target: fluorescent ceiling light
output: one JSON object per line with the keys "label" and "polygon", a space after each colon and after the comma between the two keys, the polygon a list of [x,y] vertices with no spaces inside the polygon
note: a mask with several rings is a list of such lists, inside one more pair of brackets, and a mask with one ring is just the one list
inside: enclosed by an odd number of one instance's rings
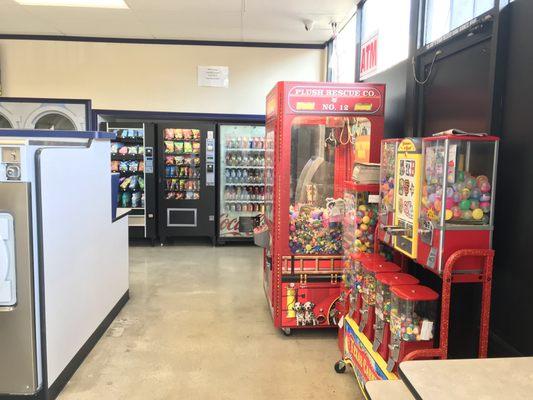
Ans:
{"label": "fluorescent ceiling light", "polygon": [[33,6],[52,6],[75,7],[105,8],[127,9],[129,8],[124,0],[14,0],[18,3],[22,5]]}

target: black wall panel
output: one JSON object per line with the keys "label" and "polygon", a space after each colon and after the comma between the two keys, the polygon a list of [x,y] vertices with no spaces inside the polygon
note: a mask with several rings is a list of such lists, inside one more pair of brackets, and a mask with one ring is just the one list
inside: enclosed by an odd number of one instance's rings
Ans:
{"label": "black wall panel", "polygon": [[496,207],[494,244],[496,252],[496,263],[494,273],[492,327],[498,346],[493,346],[492,350],[499,354],[514,353],[513,348],[525,355],[533,356],[533,311],[533,214],[532,210],[533,188],[533,126],[531,122],[533,112],[533,0],[516,0],[510,7],[510,26],[507,64],[502,137],[500,153]]}
{"label": "black wall panel", "polygon": [[406,78],[408,61],[405,60],[400,63],[387,70],[373,76],[364,81],[370,83],[381,83],[386,84],[385,124],[384,135],[385,138],[404,137],[404,122],[406,99]]}

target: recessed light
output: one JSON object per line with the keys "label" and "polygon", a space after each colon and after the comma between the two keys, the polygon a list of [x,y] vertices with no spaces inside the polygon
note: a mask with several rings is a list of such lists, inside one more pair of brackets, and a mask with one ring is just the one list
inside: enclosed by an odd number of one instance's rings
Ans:
{"label": "recessed light", "polygon": [[15,0],[18,4],[29,6],[51,6],[74,7],[106,8],[126,9],[130,8],[129,7],[124,0]]}

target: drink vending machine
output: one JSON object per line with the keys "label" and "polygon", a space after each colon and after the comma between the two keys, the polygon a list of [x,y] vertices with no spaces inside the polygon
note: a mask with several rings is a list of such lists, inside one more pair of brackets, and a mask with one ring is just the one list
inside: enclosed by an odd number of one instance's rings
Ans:
{"label": "drink vending machine", "polygon": [[[449,324],[451,309],[450,302],[452,285],[477,283],[481,285],[478,355],[486,358],[487,352],[493,258],[492,241],[494,204],[499,138],[483,134],[469,134],[453,130],[422,138],[409,138],[383,141],[381,158],[379,220],[377,225],[375,251],[380,244],[390,248],[407,260],[412,259],[411,268],[423,268],[435,274],[442,282],[439,294],[408,274],[395,272],[378,273],[376,261],[360,253],[353,254],[346,273],[347,282],[364,295],[356,297],[355,307],[361,308],[366,319],[355,320],[353,313],[345,313],[343,317],[344,343],[341,360],[335,364],[335,371],[343,373],[350,364],[363,392],[365,383],[371,380],[397,379],[402,361],[420,359],[445,359],[448,355]],[[373,311],[377,321],[371,328],[368,324]]]}
{"label": "drink vending machine", "polygon": [[264,211],[265,181],[265,167],[264,163],[265,151],[265,127],[260,125],[240,124],[219,124],[219,158],[220,162],[219,173],[219,209],[217,242],[221,244],[230,241],[248,241],[253,240],[253,230],[256,220],[261,221]]}
{"label": "drink vending machine", "polygon": [[265,228],[257,230],[256,242],[264,246],[264,287],[275,324],[288,335],[293,328],[322,328],[336,326],[339,321],[339,293],[343,269],[342,223],[344,208],[343,198],[346,182],[351,180],[353,164],[356,159],[376,162],[379,158],[379,145],[382,133],[385,89],[384,85],[289,82],[279,82],[267,97],[265,153]]}

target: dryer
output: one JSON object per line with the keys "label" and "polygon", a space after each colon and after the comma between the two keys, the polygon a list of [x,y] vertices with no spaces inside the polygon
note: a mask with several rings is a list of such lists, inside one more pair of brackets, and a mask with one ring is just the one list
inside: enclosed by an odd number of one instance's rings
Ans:
{"label": "dryer", "polygon": [[25,129],[49,129],[67,131],[84,131],[90,129],[90,120],[91,104],[90,100],[66,99],[19,98],[0,98],[0,128]]}

